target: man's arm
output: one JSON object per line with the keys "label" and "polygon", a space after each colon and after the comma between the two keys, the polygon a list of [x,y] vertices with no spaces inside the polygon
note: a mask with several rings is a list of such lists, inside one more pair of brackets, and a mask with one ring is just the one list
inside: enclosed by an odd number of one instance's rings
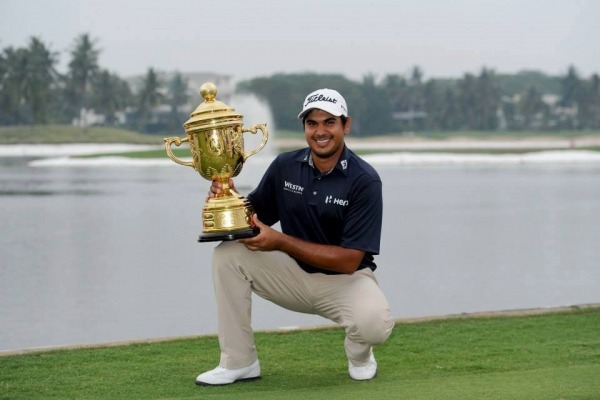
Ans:
{"label": "man's arm", "polygon": [[333,245],[326,245],[309,242],[287,235],[272,228],[264,224],[254,215],[254,222],[261,232],[257,236],[252,238],[239,240],[242,243],[249,249],[255,251],[271,251],[278,250],[286,253],[295,258],[313,266],[326,270],[342,273],[351,274],[357,270],[364,256],[364,251],[355,249],[351,249]]}

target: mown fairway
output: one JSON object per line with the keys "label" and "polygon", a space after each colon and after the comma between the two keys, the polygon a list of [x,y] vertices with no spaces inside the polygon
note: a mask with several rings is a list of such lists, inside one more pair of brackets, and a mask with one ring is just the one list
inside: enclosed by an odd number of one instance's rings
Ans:
{"label": "mown fairway", "polygon": [[343,331],[339,329],[312,330],[283,333],[257,333],[256,337],[263,373],[263,380],[224,387],[198,387],[193,383],[197,374],[214,367],[218,361],[218,344],[215,336],[122,346],[64,350],[0,357],[0,399],[220,399],[233,398],[256,399],[493,399],[600,399],[600,308],[591,307],[540,315],[481,318],[453,318],[415,323],[398,323],[388,342],[375,350],[380,369],[377,378],[369,382],[354,382],[348,377],[343,345]]}

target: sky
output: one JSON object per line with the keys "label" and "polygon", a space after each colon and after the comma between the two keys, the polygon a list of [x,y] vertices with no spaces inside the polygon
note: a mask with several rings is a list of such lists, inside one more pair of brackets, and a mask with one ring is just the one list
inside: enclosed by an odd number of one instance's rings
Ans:
{"label": "sky", "polygon": [[477,74],[485,67],[499,73],[514,73],[524,70],[535,70],[554,75],[564,75],[570,65],[574,65],[582,78],[600,71],[600,0],[361,0],[302,0],[4,0],[0,0],[0,50],[10,47],[26,47],[32,35],[39,37],[59,58],[58,71],[65,72],[76,37],[87,32],[100,50],[99,66],[123,77],[145,74],[148,68],[168,72],[211,72],[230,76],[235,80],[270,76],[276,73],[337,73],[358,81],[368,74],[382,79],[386,74],[408,75],[416,65],[424,72],[424,79],[461,77],[467,72]]}

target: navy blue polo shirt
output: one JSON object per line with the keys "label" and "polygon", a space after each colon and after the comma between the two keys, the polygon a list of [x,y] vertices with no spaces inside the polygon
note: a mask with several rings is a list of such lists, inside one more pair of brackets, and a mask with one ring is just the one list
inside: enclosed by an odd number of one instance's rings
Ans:
{"label": "navy blue polo shirt", "polygon": [[[345,146],[340,158],[332,171],[323,175],[309,164],[310,149],[306,148],[280,154],[270,165],[257,187],[247,196],[261,221],[269,226],[279,222],[283,233],[311,242],[361,250],[366,253],[358,269],[366,268],[377,269],[372,256],[379,254],[383,207],[382,194],[382,183],[377,171]],[[335,272],[323,270],[298,260],[298,264],[307,272],[319,272],[330,274]]]}

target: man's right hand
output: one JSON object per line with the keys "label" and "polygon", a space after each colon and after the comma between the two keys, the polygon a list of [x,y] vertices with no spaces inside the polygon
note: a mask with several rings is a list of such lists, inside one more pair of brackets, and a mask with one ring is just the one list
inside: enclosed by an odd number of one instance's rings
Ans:
{"label": "man's right hand", "polygon": [[[210,198],[214,198],[217,197],[223,193],[223,188],[222,182],[217,180],[213,180],[206,199],[207,202]],[[233,179],[229,178],[229,182],[228,180],[230,190],[237,192],[234,185]]]}

